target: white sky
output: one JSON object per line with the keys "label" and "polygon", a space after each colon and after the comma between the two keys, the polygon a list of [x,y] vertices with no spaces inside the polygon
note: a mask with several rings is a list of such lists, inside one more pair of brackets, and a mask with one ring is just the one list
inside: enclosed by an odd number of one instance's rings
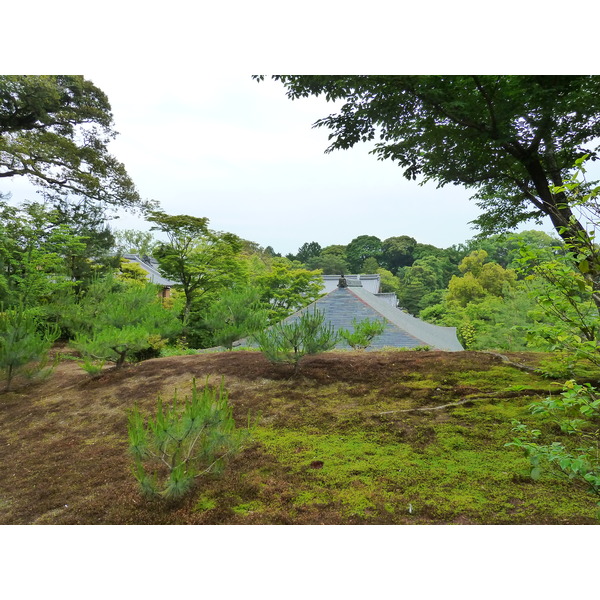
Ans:
{"label": "white sky", "polygon": [[[390,161],[377,161],[365,144],[326,155],[328,129],[311,129],[314,122],[334,109],[322,99],[287,100],[283,86],[268,79],[259,84],[251,79],[252,73],[386,72],[390,73],[453,72],[458,64],[468,65],[457,71],[494,72],[543,72],[505,53],[500,60],[491,53],[489,32],[471,28],[466,20],[449,33],[446,20],[451,13],[445,4],[429,16],[426,34],[406,25],[424,19],[413,7],[393,17],[386,2],[376,1],[371,6],[374,21],[364,20],[352,11],[352,2],[344,4],[355,31],[363,25],[370,29],[352,44],[336,42],[335,34],[324,26],[327,17],[339,18],[339,13],[325,4],[309,1],[278,28],[268,25],[280,5],[261,1],[251,11],[246,4],[228,3],[194,12],[192,3],[174,0],[167,11],[150,2],[143,14],[126,4],[108,0],[83,28],[70,26],[68,36],[51,36],[44,49],[12,72],[72,72],[84,74],[108,95],[119,135],[109,148],[125,165],[143,197],[157,199],[166,213],[209,217],[211,228],[233,233],[283,253],[294,252],[305,242],[316,241],[323,245],[346,244],[359,235],[392,236],[411,235],[421,242],[443,247],[466,241],[477,233],[469,223],[480,214],[470,197],[473,192],[452,185],[438,190],[433,182],[422,187],[403,178],[401,169]],[[32,39],[47,32],[45,20],[58,10],[55,4],[31,26]],[[148,229],[149,224],[125,214],[113,227]],[[24,199],[24,184],[14,179],[10,183],[14,202]],[[498,29],[510,22],[510,15],[496,15]],[[556,63],[557,72],[565,72],[565,61]],[[73,3],[64,0],[58,3],[72,8]],[[538,228],[533,222],[524,228]]]}
{"label": "white sky", "polygon": [[[352,149],[326,154],[328,130],[311,128],[315,121],[336,109],[320,97],[290,101],[282,85],[267,78],[262,84],[251,79],[251,74],[214,77],[193,77],[156,88],[156,80],[143,75],[104,73],[93,68],[84,74],[109,96],[119,137],[109,145],[112,153],[123,162],[143,197],[157,199],[166,213],[209,217],[211,228],[233,233],[283,253],[294,252],[305,242],[318,241],[321,245],[346,244],[359,235],[368,234],[384,238],[408,234],[421,242],[446,247],[473,237],[474,231],[468,223],[480,213],[464,188],[451,186],[437,190],[433,182],[423,186],[403,178],[401,169],[390,161],[379,161],[368,153],[371,146],[361,144]],[[143,220],[124,213],[113,225],[117,228],[150,228]],[[23,182],[10,181],[14,202],[23,198]]]}

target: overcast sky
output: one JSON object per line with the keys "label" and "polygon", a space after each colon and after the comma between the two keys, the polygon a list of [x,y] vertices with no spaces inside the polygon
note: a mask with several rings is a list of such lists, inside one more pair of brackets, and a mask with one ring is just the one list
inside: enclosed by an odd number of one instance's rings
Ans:
{"label": "overcast sky", "polygon": [[[521,22],[540,21],[536,7],[510,0],[480,25],[471,2],[412,4],[394,8],[395,3],[373,0],[366,13],[357,3],[305,0],[301,9],[270,1],[206,3],[172,0],[167,6],[150,1],[141,12],[135,3],[105,0],[100,11],[69,0],[40,4],[27,21],[27,36],[17,27],[8,27],[4,33],[10,73],[82,73],[108,95],[119,135],[109,149],[124,164],[144,198],[158,199],[164,212],[207,217],[213,230],[228,231],[283,253],[296,252],[302,243],[346,244],[359,235],[391,236],[408,235],[443,248],[472,238],[476,232],[469,224],[480,212],[469,198],[472,192],[452,185],[438,190],[433,182],[422,187],[403,178],[401,169],[389,161],[377,161],[366,144],[325,155],[328,131],[312,129],[313,122],[335,110],[322,99],[287,100],[283,86],[268,79],[259,84],[251,79],[252,73],[489,73],[568,72],[595,64],[593,53],[577,53],[577,61],[558,47],[547,48],[541,58],[535,36],[521,39],[519,44],[502,44],[518,10]],[[20,180],[8,181],[14,202],[33,197]],[[114,227],[148,229],[148,224],[124,214]],[[6,5],[5,22],[18,22],[22,15],[19,6]],[[560,32],[567,41],[570,32]],[[538,228],[531,222],[524,228]]]}
{"label": "overcast sky", "polygon": [[[305,242],[315,241],[323,245],[346,244],[359,235],[372,235],[383,238],[408,234],[420,242],[445,247],[468,240],[476,233],[469,223],[480,214],[476,205],[468,199],[472,192],[454,185],[438,189],[433,182],[423,186],[405,179],[400,168],[391,161],[380,161],[368,152],[372,145],[360,144],[351,149],[326,154],[328,130],[311,128],[317,119],[335,111],[336,106],[316,97],[291,101],[286,97],[283,85],[266,78],[261,84],[251,79],[251,74],[174,78],[171,84],[156,86],[156,80],[143,74],[96,72],[93,68],[83,74],[109,95],[118,137],[110,146],[111,152],[126,165],[143,198],[158,200],[166,213],[208,217],[212,229],[234,233],[284,254],[293,253]],[[150,225],[125,213],[112,227],[148,229]],[[12,181],[13,201],[24,197],[22,185]]]}
{"label": "overcast sky", "polygon": [[419,241],[445,247],[472,237],[473,232],[467,222],[479,215],[466,190],[456,187],[438,190],[433,184],[422,187],[405,179],[399,167],[388,161],[379,161],[368,153],[369,147],[361,144],[350,150],[326,154],[328,130],[311,128],[315,121],[336,109],[320,97],[289,101],[282,85],[269,79],[259,83],[246,76],[190,78],[182,85],[164,86],[158,94],[152,94],[151,82],[89,73],[88,77],[107,93],[112,104],[119,137],[112,150],[125,164],[143,196],[158,200],[167,213],[209,217],[213,229],[229,231],[283,253],[294,252],[305,242],[316,241],[322,245],[347,244],[358,235],[367,234],[385,238],[397,235],[411,235]]}

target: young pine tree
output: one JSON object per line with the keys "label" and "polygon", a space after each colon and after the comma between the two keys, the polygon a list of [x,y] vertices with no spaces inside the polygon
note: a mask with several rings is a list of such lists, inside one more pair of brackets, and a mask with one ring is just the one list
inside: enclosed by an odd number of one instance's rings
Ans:
{"label": "young pine tree", "polygon": [[3,374],[6,382],[5,390],[9,391],[14,377],[17,373],[33,363],[31,372],[38,373],[43,367],[48,351],[59,335],[58,328],[51,328],[39,329],[37,321],[32,313],[22,308],[15,309],[0,313],[0,370]]}
{"label": "young pine tree", "polygon": [[145,497],[169,500],[179,500],[193,489],[196,480],[200,475],[221,470],[224,466],[226,459],[238,451],[248,434],[248,430],[236,429],[227,393],[222,386],[218,389],[205,385],[202,390],[197,390],[195,378],[192,383],[192,396],[180,402],[175,393],[171,405],[164,405],[159,395],[157,402],[156,418],[148,417],[146,421],[136,406],[129,416],[129,449],[134,461],[133,472]]}
{"label": "young pine tree", "polygon": [[115,363],[116,368],[120,368],[128,357],[135,353],[149,348],[157,337],[166,338],[173,337],[181,332],[182,324],[173,311],[165,308],[158,297],[156,286],[120,283],[112,280],[98,282],[78,306],[71,322],[76,332],[72,345],[85,356],[98,360],[108,360]]}
{"label": "young pine tree", "polygon": [[352,322],[353,328],[352,332],[342,328],[339,333],[341,338],[345,340],[354,350],[362,350],[367,348],[375,337],[382,334],[385,328],[385,322],[375,319],[371,320],[367,319],[360,321],[354,318]]}
{"label": "young pine tree", "polygon": [[316,309],[312,311],[306,311],[299,317],[287,323],[280,323],[266,330],[253,335],[260,349],[271,362],[294,364],[294,374],[297,373],[301,359],[307,355],[317,354],[332,349],[338,341],[338,335],[334,332],[333,325],[324,325],[324,314]]}

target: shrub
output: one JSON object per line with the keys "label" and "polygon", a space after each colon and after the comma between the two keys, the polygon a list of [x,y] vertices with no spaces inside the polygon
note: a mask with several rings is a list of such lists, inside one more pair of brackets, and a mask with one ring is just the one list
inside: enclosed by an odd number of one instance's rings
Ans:
{"label": "shrub", "polygon": [[24,371],[28,365],[28,376],[39,375],[44,369],[47,363],[47,353],[59,334],[58,328],[47,327],[39,331],[37,321],[31,313],[20,308],[0,313],[0,370],[4,375],[6,383],[5,390],[9,391],[13,378],[18,371]]}
{"label": "shrub", "polygon": [[271,362],[294,364],[294,374],[298,371],[300,361],[304,356],[321,353],[333,348],[338,341],[338,337],[331,324],[324,326],[324,314],[315,309],[311,312],[307,311],[297,318],[288,323],[281,323],[254,335],[260,349]]}
{"label": "shrub", "polygon": [[191,491],[198,477],[206,473],[222,471],[226,459],[239,450],[249,431],[236,429],[227,394],[222,385],[217,389],[207,384],[201,390],[197,390],[195,378],[192,383],[192,395],[181,403],[175,393],[171,406],[165,406],[160,395],[157,400],[156,418],[149,417],[146,424],[137,406],[130,412],[128,426],[129,448],[134,461],[133,473],[139,484],[143,495],[149,498],[162,498],[166,500],[178,500]]}
{"label": "shrub", "polygon": [[161,338],[173,337],[181,332],[182,325],[173,312],[164,308],[156,293],[156,287],[152,285],[143,286],[121,284],[108,280],[94,285],[74,313],[73,321],[76,333],[72,345],[85,356],[99,361],[106,360],[115,362],[116,368],[120,368],[126,360],[137,355],[140,360],[145,358],[159,355],[161,342]]}
{"label": "shrub", "polygon": [[513,421],[514,429],[518,436],[506,445],[521,448],[532,463],[530,475],[534,480],[540,477],[542,468],[548,467],[556,469],[569,477],[585,483],[593,494],[600,498],[600,458],[598,451],[600,444],[600,392],[588,383],[579,384],[571,380],[566,382],[560,395],[548,397],[544,400],[533,403],[529,408],[532,414],[551,418],[568,437],[564,442],[555,441],[551,443],[544,442],[544,433],[539,429],[530,429],[525,425],[517,421]]}
{"label": "shrub", "polygon": [[383,321],[366,319],[358,322],[356,318],[351,321],[354,329],[352,333],[348,330],[342,328],[339,332],[340,337],[346,341],[353,349],[363,349],[367,348],[375,337],[382,334],[385,328],[385,324]]}

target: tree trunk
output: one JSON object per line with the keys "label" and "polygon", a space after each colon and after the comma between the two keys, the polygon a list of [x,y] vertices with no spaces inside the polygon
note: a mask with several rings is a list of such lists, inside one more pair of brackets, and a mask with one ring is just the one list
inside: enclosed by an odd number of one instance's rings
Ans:
{"label": "tree trunk", "polygon": [[[536,159],[524,163],[543,205],[545,214],[549,217],[558,234],[572,251],[585,257],[577,263],[578,267],[583,260],[587,260],[588,270],[583,275],[592,287],[592,297],[600,315],[600,258],[594,250],[594,242],[587,231],[578,220],[568,204],[568,200],[564,193],[553,194],[550,189],[550,184],[540,160]],[[556,185],[556,177],[551,184]]]}

